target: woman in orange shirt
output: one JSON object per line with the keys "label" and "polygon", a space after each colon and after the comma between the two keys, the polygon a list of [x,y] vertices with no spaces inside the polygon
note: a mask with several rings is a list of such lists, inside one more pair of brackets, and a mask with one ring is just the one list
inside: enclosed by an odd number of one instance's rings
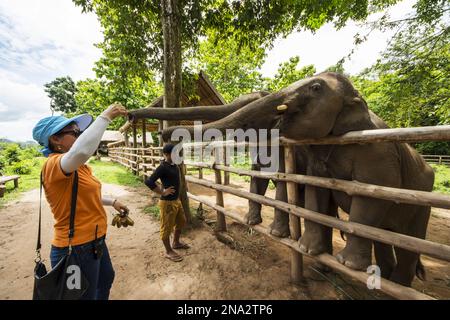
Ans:
{"label": "woman in orange shirt", "polygon": [[[70,245],[78,258],[81,270],[89,282],[89,287],[81,299],[108,299],[110,291],[114,278],[114,271],[105,241],[107,229],[107,217],[103,205],[113,206],[117,211],[128,210],[126,206],[115,199],[103,197],[101,193],[101,183],[92,174],[91,168],[85,164],[97,148],[104,132],[111,121],[118,116],[127,116],[127,110],[119,104],[113,104],[106,109],[93,123],[90,115],[84,114],[70,119],[60,116],[53,116],[42,119],[38,122],[33,130],[33,138],[46,148],[40,151],[48,158],[43,167],[43,182],[44,190],[55,220],[53,238],[50,256],[52,268],[67,254]],[[69,244],[69,226],[70,208],[74,171],[78,171],[78,192],[75,216],[75,226],[73,238]]]}

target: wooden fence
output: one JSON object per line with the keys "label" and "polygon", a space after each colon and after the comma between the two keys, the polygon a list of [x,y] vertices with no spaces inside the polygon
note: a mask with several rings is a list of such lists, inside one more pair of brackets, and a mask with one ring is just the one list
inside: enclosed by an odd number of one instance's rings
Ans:
{"label": "wooden fence", "polygon": [[[294,146],[301,144],[328,144],[373,143],[385,141],[405,142],[420,141],[450,141],[450,126],[439,126],[435,127],[398,129],[388,129],[352,132],[339,137],[298,141],[281,138],[285,157],[285,172],[273,173],[242,169],[219,163],[217,157],[214,162],[185,161],[186,167],[199,169],[199,178],[187,175],[186,181],[216,190],[216,202],[211,201],[201,196],[188,193],[189,198],[215,209],[218,217],[216,227],[218,231],[226,231],[225,216],[246,225],[246,223],[241,215],[226,209],[222,193],[227,193],[284,211],[289,214],[290,238],[278,238],[271,235],[268,229],[260,225],[247,225],[255,230],[291,248],[291,281],[298,284],[303,278],[303,257],[297,241],[301,236],[301,219],[305,219],[340,230],[344,232],[405,249],[448,262],[450,261],[450,246],[389,231],[340,219],[309,210],[295,205],[298,199],[296,184],[304,184],[341,191],[351,195],[357,195],[393,201],[397,203],[404,203],[450,209],[450,197],[439,193],[393,188],[351,181],[295,174],[295,159]],[[148,176],[161,159],[161,147],[129,148],[116,143],[108,145],[111,159],[127,167],[137,174]],[[270,179],[287,182],[288,201],[284,202],[222,184],[221,172]],[[429,296],[408,287],[403,286],[382,278],[380,291],[399,299],[434,299]],[[356,271],[345,267],[328,253],[310,257],[334,270],[366,284],[370,275],[364,272]],[[216,180],[212,181],[202,178],[201,169],[212,169]],[[231,142],[216,142],[212,143],[218,149]],[[200,146],[204,147],[206,143],[189,143],[183,147]]]}
{"label": "wooden fence", "polygon": [[448,155],[423,155],[424,158],[428,163],[433,164],[443,165],[450,166],[450,156]]}

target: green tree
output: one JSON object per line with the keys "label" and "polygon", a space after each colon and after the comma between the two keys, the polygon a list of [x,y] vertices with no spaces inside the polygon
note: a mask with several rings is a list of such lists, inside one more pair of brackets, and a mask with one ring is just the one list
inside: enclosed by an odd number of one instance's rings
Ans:
{"label": "green tree", "polygon": [[247,48],[239,48],[239,44],[231,39],[225,40],[220,40],[213,34],[209,34],[207,38],[200,43],[198,54],[192,61],[192,69],[195,73],[201,70],[205,71],[218,90],[227,102],[232,100],[240,95],[254,91],[261,90],[263,86],[263,79],[261,74],[258,70],[263,65],[265,56],[265,50],[261,47],[254,50]]}
{"label": "green tree", "polygon": [[59,77],[52,81],[44,85],[45,91],[48,95],[51,100],[50,105],[52,111],[59,111],[64,113],[68,113],[76,111],[77,107],[74,97],[76,93],[76,86],[73,80],[68,76],[64,77]]}
{"label": "green tree", "polygon": [[308,65],[299,69],[297,69],[300,60],[299,56],[294,56],[296,57],[291,57],[288,61],[280,64],[276,74],[273,78],[266,78],[266,88],[271,91],[278,91],[294,82],[307,77],[314,75],[316,71],[315,67],[312,65]]}
{"label": "green tree", "polygon": [[[431,14],[439,19],[432,21],[418,13],[410,20],[406,20],[408,26],[400,30],[376,64],[353,79],[356,85],[363,94],[368,102],[370,107],[393,127],[406,127],[440,125],[450,123],[450,45],[448,38],[450,31],[450,20],[448,15],[450,8],[447,3],[447,9],[440,7],[426,9]],[[430,142],[416,145],[422,153],[450,153],[450,144],[446,142]],[[420,4],[429,3],[425,1],[419,1],[416,5],[419,11]],[[437,1],[438,5],[445,2]],[[432,14],[436,9],[438,13]]]}
{"label": "green tree", "polygon": [[[127,86],[118,86],[113,83],[105,80],[89,79],[77,82],[77,92],[75,97],[78,107],[75,113],[88,113],[95,117],[99,115],[107,106],[116,101],[121,103],[129,109],[136,109],[144,107],[157,97],[161,95],[162,91],[162,87],[153,80],[144,81],[137,77],[128,79]],[[123,125],[126,120],[121,117],[114,120],[111,126],[116,129]]]}
{"label": "green tree", "polygon": [[[361,21],[365,19],[370,12],[381,10],[397,2],[396,0],[350,1],[351,0],[325,1],[306,0],[302,1],[282,0],[276,1],[262,0],[248,1],[206,0],[178,0],[180,19],[179,23],[182,61],[186,64],[198,52],[201,40],[213,34],[217,41],[232,41],[237,44],[236,54],[240,53],[241,47],[256,51],[260,48],[269,48],[277,37],[287,35],[293,31],[302,29],[317,30],[325,23],[333,21],[337,27],[341,27],[350,19]],[[106,65],[114,63],[115,67],[107,79],[125,74],[136,74],[145,79],[148,70],[163,71],[163,36],[161,20],[161,7],[159,1],[125,0],[74,0],[75,4],[82,6],[84,11],[92,11],[96,13],[103,28],[104,40],[99,46],[104,54],[99,64],[103,64],[105,60],[114,60]]]}

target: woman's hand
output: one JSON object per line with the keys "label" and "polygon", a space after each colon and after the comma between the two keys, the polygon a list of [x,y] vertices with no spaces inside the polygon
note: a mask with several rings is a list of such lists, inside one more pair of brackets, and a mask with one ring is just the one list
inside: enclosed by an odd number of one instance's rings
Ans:
{"label": "woman's hand", "polygon": [[173,186],[168,187],[166,190],[165,188],[161,194],[162,196],[166,196],[171,195],[175,193],[175,190]]}
{"label": "woman's hand", "polygon": [[113,205],[114,209],[117,211],[121,214],[126,213],[130,212],[129,211],[128,207],[123,204],[120,202],[116,200]]}
{"label": "woman's hand", "polygon": [[124,106],[119,103],[112,103],[104,112],[103,110],[102,115],[106,117],[111,120],[111,121],[120,116],[124,116],[128,115],[128,111],[126,110]]}

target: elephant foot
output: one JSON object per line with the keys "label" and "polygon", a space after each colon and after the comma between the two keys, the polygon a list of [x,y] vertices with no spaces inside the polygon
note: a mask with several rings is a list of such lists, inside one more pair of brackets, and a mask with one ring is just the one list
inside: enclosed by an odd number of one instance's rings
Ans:
{"label": "elephant foot", "polygon": [[245,221],[246,219],[247,224],[252,225],[256,225],[261,223],[262,221],[261,215],[259,210],[258,212],[250,210],[245,216]]}
{"label": "elephant foot", "polygon": [[270,224],[269,229],[271,235],[281,238],[285,238],[289,236],[290,234],[289,225],[284,223],[279,222],[275,220]]}
{"label": "elephant foot", "polygon": [[300,252],[304,253],[303,254],[315,256],[328,251],[327,249],[328,247],[321,234],[313,232],[309,232],[306,230],[305,232],[299,240],[299,246]]}
{"label": "elephant foot", "polygon": [[411,287],[412,282],[414,277],[414,274],[407,274],[396,271],[394,271],[389,278],[390,281],[394,282],[407,287]]}
{"label": "elephant foot", "polygon": [[362,254],[348,248],[348,246],[341,251],[336,255],[336,259],[342,264],[352,269],[357,270],[363,270],[363,271],[367,270],[367,267],[371,265],[371,260],[369,255]]}

